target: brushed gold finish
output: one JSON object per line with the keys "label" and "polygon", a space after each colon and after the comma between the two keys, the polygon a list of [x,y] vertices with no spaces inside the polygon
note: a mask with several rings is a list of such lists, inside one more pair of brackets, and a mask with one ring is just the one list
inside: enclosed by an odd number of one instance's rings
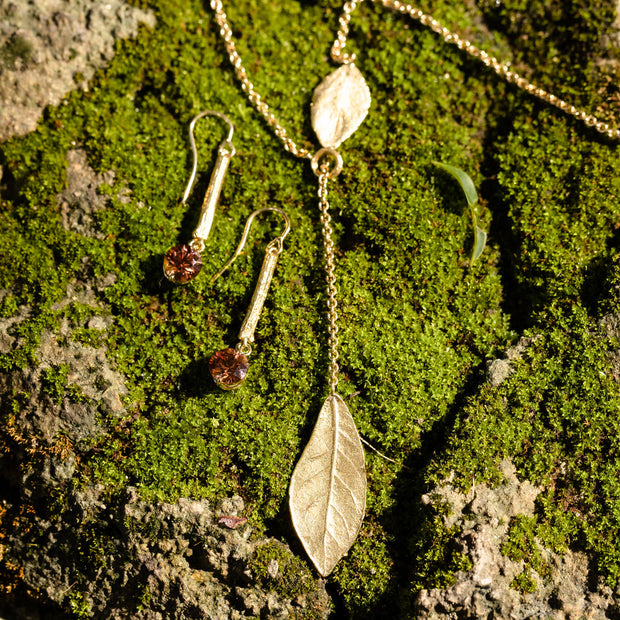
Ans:
{"label": "brushed gold finish", "polygon": [[277,213],[283,218],[285,225],[284,231],[268,244],[256,287],[245,318],[240,329],[237,350],[247,356],[251,354],[251,344],[254,340],[254,333],[267,296],[278,258],[283,249],[283,242],[290,231],[290,221],[286,213],[278,207],[264,207],[253,212],[248,218],[239,244],[231,258],[211,280],[211,285],[232,265],[243,249],[246,243],[252,223],[255,217],[262,213],[269,212]]}
{"label": "brushed gold finish", "polygon": [[359,435],[347,406],[339,395],[333,393],[325,401],[310,439],[293,473],[289,493],[289,505],[294,527],[308,555],[322,576],[327,576],[342,557],[346,554],[358,535],[364,516],[366,500],[366,483],[364,453]]}
{"label": "brushed gold finish", "polygon": [[[180,204],[186,204],[190,194],[196,178],[198,163],[198,153],[194,136],[194,129],[198,120],[207,116],[215,116],[225,121],[229,129],[227,137],[219,146],[218,155],[203,202],[199,221],[189,244],[181,244],[180,248],[189,246],[198,256],[205,248],[205,244],[211,229],[217,205],[230,160],[235,154],[236,150],[232,142],[234,126],[228,117],[222,113],[211,110],[205,110],[194,116],[189,125],[189,138],[193,159],[192,170]],[[189,265],[185,265],[182,270],[183,274],[182,278],[177,272],[179,267],[173,268],[169,262],[170,252],[175,253],[175,248],[171,248],[164,259],[164,275],[170,280],[178,284],[184,284],[193,279],[199,272],[202,265],[201,261],[192,258]],[[190,256],[186,251],[185,257]]]}
{"label": "brushed gold finish", "polygon": [[202,205],[200,218],[197,226],[193,233],[194,240],[203,242],[208,238],[212,225],[217,205],[230,160],[234,153],[234,148],[231,150],[232,143],[227,142],[220,145],[218,149],[218,155]]}
{"label": "brushed gold finish", "polygon": [[240,329],[238,336],[240,343],[247,344],[254,342],[254,333],[262,310],[266,299],[269,288],[277,262],[279,256],[282,250],[282,246],[275,243],[271,242],[268,247],[260,272],[258,281],[245,318]]}
{"label": "brushed gold finish", "polygon": [[188,199],[196,178],[198,161],[198,154],[194,136],[194,129],[198,120],[207,116],[214,116],[220,118],[227,124],[229,129],[227,137],[218,147],[218,156],[215,163],[202,205],[199,221],[190,244],[197,251],[201,253],[204,249],[204,243],[208,237],[212,226],[216,208],[230,160],[237,153],[232,141],[234,126],[228,117],[220,112],[205,109],[193,118],[189,126],[189,137],[193,159],[192,171],[180,204],[185,204]]}
{"label": "brushed gold finish", "polygon": [[367,115],[371,101],[370,91],[361,73],[354,64],[345,64],[325,77],[316,88],[313,95],[311,114],[312,126],[322,147],[336,148],[356,131]]}

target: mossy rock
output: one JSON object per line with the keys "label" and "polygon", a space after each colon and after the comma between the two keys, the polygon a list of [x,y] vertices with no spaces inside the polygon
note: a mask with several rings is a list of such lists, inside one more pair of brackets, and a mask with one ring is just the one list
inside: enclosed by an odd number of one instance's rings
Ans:
{"label": "mossy rock", "polygon": [[[291,156],[247,100],[233,74],[211,12],[203,2],[136,2],[155,13],[157,24],[132,40],[118,41],[114,59],[90,81],[88,90],[69,93],[60,106],[47,109],[35,132],[0,144],[2,174],[1,259],[2,471],[7,484],[1,521],[6,537],[30,523],[33,540],[50,535],[42,523],[68,525],[77,493],[98,486],[101,502],[121,508],[128,485],[154,506],[187,498],[214,503],[234,494],[243,497],[256,536],[284,540],[296,551],[281,558],[276,542],[257,549],[252,577],[267,587],[269,561],[278,560],[280,586],[291,596],[306,583],[319,584],[290,526],[286,502],[289,479],[327,392],[326,298],[316,180],[307,163]],[[528,537],[555,551],[572,548],[588,554],[592,572],[613,588],[619,575],[620,500],[616,487],[620,458],[618,358],[620,184],[617,144],[503,81],[479,63],[418,24],[373,4],[356,9],[347,50],[355,51],[374,100],[363,126],[342,147],[345,171],[329,185],[339,291],[340,389],[364,438],[394,462],[367,451],[368,506],[360,537],[327,581],[337,617],[415,617],[418,592],[451,584],[455,571],[468,572],[472,562],[452,542],[456,535],[420,497],[448,477],[465,492],[473,484],[501,484],[500,462],[512,460],[520,477],[544,487],[526,527],[513,528],[513,542],[536,563]],[[481,2],[458,6],[443,0],[432,4],[434,16],[553,92],[617,125],[618,33],[613,28],[616,2]],[[313,89],[332,68],[327,60],[340,12],[339,3],[286,0],[277,4],[240,0],[227,6],[240,53],[256,89],[298,145],[313,144],[308,111]],[[239,390],[223,394],[209,381],[207,363],[212,352],[232,345],[252,295],[266,243],[274,236],[272,219],[261,220],[236,265],[213,285],[209,280],[231,255],[251,211],[273,204],[287,211],[292,224],[259,325],[247,383]],[[180,203],[191,165],[186,128],[194,115],[206,108],[227,113],[236,125],[233,156],[200,276],[187,287],[173,287],[162,276],[161,260],[166,249],[190,238],[224,127],[212,118],[196,125],[200,156],[197,186],[187,204]],[[6,594],[54,606],[54,613],[103,617],[85,598],[87,571],[75,573],[71,596],[50,601],[25,547],[5,548],[1,568]],[[467,206],[458,185],[432,165],[435,160],[457,166],[471,175],[480,196],[479,217],[490,238],[481,258],[470,266],[472,233]],[[115,551],[115,532],[103,522],[91,524],[80,543],[94,567]],[[525,337],[529,345],[507,363],[506,379],[490,384],[486,367]],[[90,183],[86,198],[70,199],[77,164]],[[142,614],[154,607],[154,593],[132,592]],[[516,587],[528,592],[527,568]]]}

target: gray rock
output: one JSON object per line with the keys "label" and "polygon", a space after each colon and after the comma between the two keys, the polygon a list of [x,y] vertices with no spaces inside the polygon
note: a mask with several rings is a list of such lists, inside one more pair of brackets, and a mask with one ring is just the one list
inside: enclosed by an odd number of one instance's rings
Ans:
{"label": "gray rock", "polygon": [[[96,437],[101,433],[97,420],[101,414],[123,415],[124,409],[121,398],[127,391],[124,384],[124,378],[115,371],[107,356],[105,348],[88,346],[73,338],[75,327],[86,327],[103,332],[111,326],[113,319],[101,301],[101,292],[116,281],[116,274],[109,274],[93,282],[77,278],[68,283],[64,298],[52,305],[51,310],[59,312],[74,304],[90,307],[93,315],[82,325],[75,325],[65,318],[61,319],[59,329],[42,333],[39,349],[37,353],[38,363],[30,367],[11,371],[0,376],[0,392],[4,397],[3,409],[11,407],[11,403],[20,402],[12,418],[16,430],[24,438],[52,445],[62,433],[74,446]],[[99,194],[98,189],[102,183],[114,184],[114,173],[96,174],[89,165],[84,151],[76,149],[67,154],[67,187],[57,198],[65,228],[81,235],[98,238],[102,236],[92,216],[107,205],[107,198]],[[30,316],[30,309],[24,306],[11,318],[0,318],[0,352],[7,353],[23,345],[15,329]],[[55,385],[54,375],[63,374],[64,379]]]}
{"label": "gray rock", "polygon": [[[30,308],[23,306],[19,308],[17,313],[11,317],[0,317],[0,354],[6,354],[13,350],[22,344],[21,340],[14,332],[14,328],[23,322],[30,314]],[[3,291],[2,298],[8,291]]]}
{"label": "gray rock", "polygon": [[[13,425],[25,440],[54,444],[61,434],[75,445],[98,436],[101,432],[97,420],[102,411],[116,415],[122,414],[124,410],[120,397],[126,393],[123,377],[113,369],[104,349],[87,346],[72,339],[68,321],[63,319],[58,334],[47,330],[42,336],[38,354],[39,363],[33,367],[14,370],[0,375],[0,392],[6,399],[10,394],[13,402],[20,402],[13,415]],[[54,377],[59,373],[63,376],[56,386]],[[9,334],[0,339],[5,343],[13,336]],[[13,337],[13,346],[17,343]],[[6,328],[8,321],[2,327]]]}
{"label": "gray rock", "polygon": [[[601,318],[599,324],[602,337],[613,338],[618,338],[620,335],[620,315],[616,314],[607,314]],[[620,383],[620,349],[616,348],[608,352],[608,359],[610,367],[610,376],[618,383]]]}
{"label": "gray rock", "polygon": [[514,561],[501,553],[501,546],[507,539],[510,520],[519,515],[532,516],[534,512],[536,496],[543,490],[526,481],[518,481],[512,463],[504,462],[501,467],[506,480],[495,489],[485,485],[474,486],[466,496],[448,483],[438,487],[422,498],[424,502],[447,502],[452,510],[443,518],[447,527],[458,526],[460,533],[455,541],[472,562],[471,570],[457,572],[455,584],[445,589],[421,590],[416,603],[417,618],[421,620],[472,619],[476,620],[498,618],[519,620],[529,618],[556,620],[596,620],[613,617],[620,605],[620,597],[604,584],[590,584],[588,578],[590,572],[589,559],[584,553],[568,550],[562,555],[546,549],[535,541],[547,570],[543,577],[532,570],[532,575],[537,591],[524,594],[511,586],[513,579],[523,571],[524,563]]}
{"label": "gray rock", "polygon": [[104,2],[95,0],[3,0],[0,4],[0,141],[10,137],[24,135],[35,128],[46,105],[58,105],[67,93],[79,87],[87,90],[87,83],[98,69],[108,63],[114,54],[115,40],[135,36],[140,22],[154,27],[155,21],[152,13],[131,6],[122,0],[108,0]]}
{"label": "gray rock", "polygon": [[487,367],[487,380],[492,387],[497,387],[511,375],[514,371],[513,362],[521,358],[527,349],[538,337],[521,337],[517,343],[506,350],[505,355],[503,359],[498,359],[488,362]]}
{"label": "gray rock", "polygon": [[110,185],[114,183],[115,174],[111,171],[104,174],[96,174],[88,164],[86,152],[80,149],[75,149],[68,152],[67,157],[67,187],[58,197],[58,202],[61,209],[62,224],[64,228],[85,236],[103,239],[104,235],[97,229],[94,217],[95,213],[105,208],[108,198],[98,193],[99,186],[104,183]]}
{"label": "gray rock", "polygon": [[[292,553],[283,543],[264,538],[248,539],[252,528],[247,524],[237,529],[230,529],[217,524],[215,513],[207,501],[182,498],[175,503],[149,503],[141,500],[136,488],[128,487],[123,498],[109,506],[103,500],[105,489],[101,486],[93,486],[68,494],[68,508],[61,519],[51,522],[37,516],[31,526],[40,531],[37,545],[33,547],[15,531],[4,542],[10,557],[22,560],[24,583],[58,603],[66,602],[78,574],[91,574],[90,580],[79,579],[80,600],[90,609],[90,617],[117,620],[129,618],[158,618],[167,619],[202,618],[210,620],[247,619],[254,617],[289,618],[305,609],[324,610],[305,617],[326,618],[331,607],[322,581],[317,581],[315,591],[293,598],[278,593],[276,588],[255,582],[253,572],[253,560],[256,550],[267,543],[276,544],[292,557]],[[94,543],[109,551],[98,560],[98,567],[81,565],[79,555],[66,551],[83,548],[83,537],[75,523],[99,536]],[[229,499],[243,510],[239,497]]]}

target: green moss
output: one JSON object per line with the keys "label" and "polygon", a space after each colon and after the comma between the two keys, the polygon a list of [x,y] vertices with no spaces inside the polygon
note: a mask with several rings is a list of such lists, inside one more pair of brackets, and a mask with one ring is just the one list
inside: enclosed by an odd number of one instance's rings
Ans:
{"label": "green moss", "polygon": [[532,577],[530,572],[526,569],[525,569],[515,577],[509,586],[519,591],[519,592],[523,594],[528,594],[533,593],[537,591],[537,585],[535,581]]}
{"label": "green moss", "polygon": [[7,69],[14,69],[18,60],[28,64],[32,56],[33,48],[31,43],[22,37],[14,33],[0,48],[0,61]]}
{"label": "green moss", "polygon": [[366,523],[359,535],[359,539],[349,553],[347,562],[337,565],[333,575],[334,580],[338,587],[338,594],[344,600],[351,617],[360,618],[371,617],[374,610],[381,607],[381,603],[394,594],[393,587],[391,583],[391,571],[393,564],[385,537],[380,536],[378,524],[370,525]]}
{"label": "green moss", "polygon": [[82,619],[92,617],[92,611],[89,603],[79,591],[73,590],[68,593],[68,594],[65,600],[66,605],[75,618]]}
{"label": "green moss", "polygon": [[[525,566],[524,570],[519,577],[515,578],[521,583],[526,579],[530,579],[529,574],[529,569],[535,570],[543,579],[549,575],[550,568],[543,560],[536,539],[536,532],[538,524],[536,518],[523,515],[518,515],[512,519],[509,527],[507,540],[501,546],[501,552],[515,562],[523,561]],[[518,589],[522,589],[520,585]]]}
{"label": "green moss", "polygon": [[68,377],[71,368],[66,364],[54,365],[42,370],[41,389],[42,394],[49,396],[54,401],[56,405],[61,405],[66,393]]}
{"label": "green moss", "polygon": [[307,566],[302,560],[295,556],[282,544],[274,541],[259,545],[256,549],[250,561],[250,567],[254,576],[259,584],[266,589],[275,591],[283,597],[293,599],[300,595],[308,594],[316,590],[317,586],[316,580],[312,575]]}
{"label": "green moss", "polygon": [[86,398],[81,389],[77,384],[68,382],[69,371],[71,370],[68,364],[52,364],[51,366],[42,370],[41,381],[41,393],[51,398],[57,406],[60,406],[65,398],[74,403],[85,402]]}
{"label": "green moss", "polygon": [[426,520],[422,525],[422,535],[418,536],[415,548],[417,570],[412,583],[412,590],[415,591],[422,587],[431,588],[443,588],[451,585],[455,582],[454,573],[458,571],[466,571],[472,568],[471,560],[456,547],[453,541],[458,531],[457,526],[449,528],[445,526],[442,518],[438,515]]}
{"label": "green moss", "polygon": [[82,344],[95,348],[100,348],[104,346],[107,340],[105,332],[99,329],[95,329],[84,327],[77,327],[71,334],[71,339]]}
{"label": "green moss", "polygon": [[151,589],[147,584],[142,585],[142,593],[139,597],[139,603],[136,608],[136,612],[139,612],[149,608],[153,595]]}
{"label": "green moss", "polygon": [[101,310],[80,302],[73,301],[65,306],[59,311],[59,315],[78,325],[82,325],[95,314],[100,314]]}
{"label": "green moss", "polygon": [[[11,401],[11,413],[16,414],[29,400],[32,396],[32,394],[28,392],[24,391],[13,391]],[[9,413],[7,409],[7,414]]]}
{"label": "green moss", "polygon": [[[568,118],[511,87],[425,29],[377,6],[362,5],[353,17],[350,45],[374,95],[371,111],[360,130],[344,144],[345,170],[329,190],[338,254],[341,380],[339,385],[364,437],[397,461],[394,465],[368,453],[368,528],[332,577],[346,613],[409,615],[418,588],[446,585],[467,563],[438,515],[420,512],[419,496],[452,471],[460,484],[498,479],[497,463],[512,458],[523,477],[548,483],[531,529],[543,544],[556,550],[579,544],[597,559],[599,573],[615,581],[620,555],[606,536],[620,535],[619,502],[614,484],[618,463],[616,412],[620,401],[607,356],[618,343],[599,334],[599,315],[620,309],[616,230],[620,221],[619,151]],[[74,339],[92,346],[107,345],[110,357],[127,379],[126,420],[104,420],[109,433],[80,458],[83,484],[98,480],[114,490],[133,483],[147,500],[174,500],[182,494],[213,499],[240,492],[260,529],[270,530],[284,506],[291,473],[327,392],[325,298],[315,181],[303,163],[289,156],[249,104],[234,79],[210,12],[202,2],[139,2],[155,11],[158,26],[118,45],[115,59],[90,82],[88,92],[75,92],[46,114],[35,133],[3,143],[0,162],[12,186],[0,217],[0,287],[10,290],[0,307],[3,318],[27,306],[28,318],[9,329],[20,344],[1,358],[3,372],[35,365],[41,334],[70,319]],[[610,115],[615,70],[596,56],[616,53],[604,45],[614,3],[516,2],[478,3],[494,34],[491,42],[472,5],[433,2],[433,15],[518,67],[529,64],[537,81],[588,109]],[[338,1],[262,3],[241,0],[228,6],[239,49],[254,84],[297,143],[312,140],[307,112],[313,87],[331,70],[325,61],[341,5]],[[249,379],[240,392],[221,394],[208,380],[207,361],[215,350],[232,345],[251,297],[272,225],[258,226],[243,258],[213,286],[208,281],[230,255],[251,210],[271,203],[286,209],[293,222],[257,332]],[[196,127],[200,156],[198,184],[187,205],[179,204],[191,164],[186,135],[189,119],[206,107],[227,112],[235,122],[237,154],[232,160],[200,278],[186,288],[173,288],[161,280],[161,257],[167,248],[191,235],[223,127],[211,118]],[[66,152],[83,147],[96,172],[115,170],[117,182],[100,190],[110,201],[95,217],[102,238],[84,238],[62,227],[56,195],[65,188]],[[479,189],[489,244],[475,268],[466,265],[472,235],[459,193],[429,164],[436,159],[465,169]],[[114,320],[103,339],[84,326],[95,309],[75,303],[54,311],[70,284],[114,273],[114,284],[95,294]],[[503,386],[492,390],[484,381],[484,366],[521,335],[538,336]],[[56,402],[70,394],[63,367],[49,369],[44,389]],[[117,196],[122,187],[130,190],[128,201]]]}
{"label": "green moss", "polygon": [[[556,309],[547,315],[548,327],[529,348],[525,358],[517,365],[516,372],[497,390],[486,388],[466,407],[466,415],[453,437],[446,464],[458,464],[460,471],[475,475],[478,481],[487,478],[491,467],[503,458],[512,458],[525,478],[548,485],[538,500],[540,508],[533,520],[518,520],[513,535],[522,540],[531,539],[535,532],[544,545],[560,552],[570,544],[584,545],[599,561],[613,582],[618,572],[620,559],[607,543],[608,532],[620,532],[620,522],[617,517],[616,471],[620,463],[620,446],[616,438],[616,412],[620,406],[620,396],[617,383],[611,378],[608,350],[617,340],[600,336],[593,338],[594,326],[586,313],[573,307],[567,315]],[[468,445],[477,445],[477,451],[474,457],[464,448]]]}
{"label": "green moss", "polygon": [[4,318],[8,318],[14,316],[18,313],[19,307],[17,298],[13,295],[7,293],[0,302],[0,316]]}

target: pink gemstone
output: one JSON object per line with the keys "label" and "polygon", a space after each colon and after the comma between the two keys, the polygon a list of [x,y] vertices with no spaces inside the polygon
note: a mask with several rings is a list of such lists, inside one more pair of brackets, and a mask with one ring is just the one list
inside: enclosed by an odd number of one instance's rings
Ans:
{"label": "pink gemstone", "polygon": [[232,348],[228,348],[215,352],[209,361],[209,370],[215,382],[222,388],[226,390],[230,390],[240,386],[245,379],[249,368],[248,358],[245,355]]}
{"label": "pink gemstone", "polygon": [[163,267],[165,276],[171,281],[178,284],[183,284],[188,282],[196,276],[200,271],[202,267],[202,261],[199,253],[187,244],[180,244],[169,249],[164,256]]}

